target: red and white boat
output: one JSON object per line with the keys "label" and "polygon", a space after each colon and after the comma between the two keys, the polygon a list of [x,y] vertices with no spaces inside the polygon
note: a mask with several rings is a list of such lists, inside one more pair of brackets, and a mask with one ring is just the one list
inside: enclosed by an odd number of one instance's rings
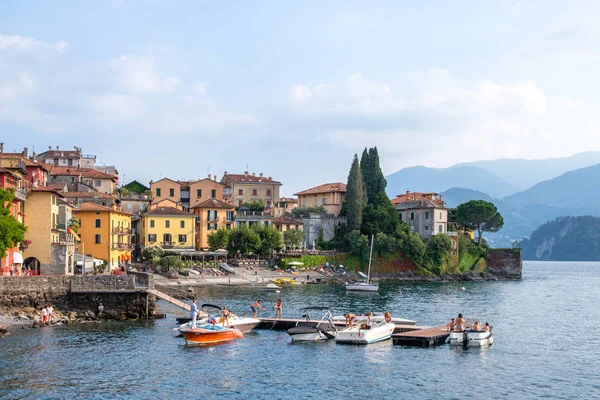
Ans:
{"label": "red and white boat", "polygon": [[237,339],[244,337],[240,330],[233,328],[224,328],[224,327],[211,324],[206,324],[199,327],[191,329],[186,329],[182,330],[183,337],[186,341],[186,345],[191,346],[199,346],[220,343]]}

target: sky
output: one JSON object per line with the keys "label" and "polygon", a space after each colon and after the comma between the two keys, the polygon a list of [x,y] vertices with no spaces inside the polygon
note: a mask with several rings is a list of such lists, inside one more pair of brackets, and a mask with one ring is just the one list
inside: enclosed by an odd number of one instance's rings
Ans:
{"label": "sky", "polygon": [[82,147],[85,154],[96,154],[100,163],[118,166],[122,183],[135,179],[144,183],[164,177],[183,180],[202,178],[209,174],[261,172],[283,183],[282,195],[289,196],[298,191],[327,182],[346,181],[353,154],[377,145],[384,174],[411,166],[445,167],[460,162],[507,157],[532,159],[567,156],[583,151],[600,150],[599,81],[597,71],[600,64],[600,1],[509,0],[388,2],[340,1],[215,1],[111,0],[88,2],[0,1],[0,141],[5,142],[5,151],[28,149],[39,153],[51,147]]}

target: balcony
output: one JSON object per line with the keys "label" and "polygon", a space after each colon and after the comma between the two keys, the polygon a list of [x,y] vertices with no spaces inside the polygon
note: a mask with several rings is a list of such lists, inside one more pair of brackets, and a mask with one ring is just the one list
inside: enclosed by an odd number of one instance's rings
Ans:
{"label": "balcony", "polygon": [[209,216],[208,218],[208,222],[218,222],[220,218],[218,217],[213,216]]}
{"label": "balcony", "polygon": [[132,229],[129,228],[115,227],[112,232],[115,235],[132,235]]}
{"label": "balcony", "polygon": [[26,201],[27,196],[28,192],[25,188],[16,188],[15,193],[15,199],[22,201]]}
{"label": "balcony", "polygon": [[170,248],[174,247],[175,243],[173,242],[163,242],[161,246],[161,247],[166,248]]}
{"label": "balcony", "polygon": [[113,243],[112,248],[114,250],[133,250],[134,248],[135,247],[131,244],[127,243]]}
{"label": "balcony", "polygon": [[53,237],[52,241],[52,245],[58,245],[62,246],[73,245],[74,243],[74,237],[72,234],[62,233],[58,235]]}

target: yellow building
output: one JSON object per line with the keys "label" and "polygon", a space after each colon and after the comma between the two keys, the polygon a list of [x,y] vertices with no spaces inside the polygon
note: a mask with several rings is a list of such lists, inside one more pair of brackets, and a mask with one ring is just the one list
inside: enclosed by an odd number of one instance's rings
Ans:
{"label": "yellow building", "polygon": [[164,178],[156,182],[150,181],[150,188],[152,195],[152,204],[160,203],[164,200],[169,200],[181,206],[186,210],[208,199],[212,198],[222,200],[224,185],[216,181],[216,176],[209,175],[207,178],[196,181],[175,181],[168,178]]}
{"label": "yellow building", "polygon": [[74,254],[75,250],[74,235],[68,231],[66,224],[59,224],[59,217],[60,211],[59,206],[61,195],[57,192],[49,188],[41,186],[32,187],[26,201],[27,212],[25,222],[28,228],[25,234],[27,245],[23,252],[24,264],[36,273],[44,275],[72,275],[74,271]]}
{"label": "yellow building", "polygon": [[195,245],[196,229],[195,224],[196,218],[194,214],[182,210],[174,207],[165,207],[159,206],[152,208],[141,216],[141,228],[140,243],[142,248],[153,246],[159,246],[166,249],[170,248],[189,249],[193,249]]}
{"label": "yellow building", "polygon": [[225,172],[220,182],[227,188],[228,192],[226,199],[239,208],[246,202],[262,200],[265,204],[266,208],[269,209],[280,200],[280,187],[283,185],[269,176],[265,176],[261,172],[257,177],[255,173],[250,174],[246,171],[242,174],[232,174]]}
{"label": "yellow building", "polygon": [[197,230],[196,237],[196,250],[201,250],[208,249],[208,235],[220,228],[232,229],[235,219],[235,208],[231,204],[215,199],[209,199],[191,208],[197,218],[197,222],[196,226]]}
{"label": "yellow building", "polygon": [[131,260],[131,251],[133,247],[131,240],[132,235],[131,224],[131,214],[121,211],[115,206],[112,208],[92,203],[82,203],[75,207],[72,214],[81,220],[81,226],[78,233],[82,241],[78,244],[78,251],[82,254],[91,256],[98,259],[105,260],[108,264],[108,270],[117,269],[122,262]]}
{"label": "yellow building", "polygon": [[311,207],[323,207],[327,213],[336,215],[339,215],[346,195],[346,184],[339,182],[334,183],[329,183],[301,191],[295,194],[298,198],[299,206],[304,208]]}

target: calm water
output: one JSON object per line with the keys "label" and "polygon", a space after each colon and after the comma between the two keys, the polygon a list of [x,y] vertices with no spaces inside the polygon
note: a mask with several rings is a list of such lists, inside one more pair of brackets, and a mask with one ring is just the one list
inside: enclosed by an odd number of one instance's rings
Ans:
{"label": "calm water", "polygon": [[[260,294],[266,305],[273,304],[279,295],[284,301],[284,316],[299,316],[298,309],[307,304],[330,304],[338,314],[344,311],[390,310],[394,315],[412,319],[423,325],[444,324],[459,312],[493,324],[496,343],[489,349],[461,349],[446,345],[428,349],[393,346],[390,341],[364,347],[336,345],[332,342],[311,344],[291,344],[286,332],[259,331],[238,341],[209,348],[185,348],[182,339],[172,336],[173,317],[148,323],[122,324],[98,324],[58,327],[19,333],[0,341],[0,398],[62,399],[67,398],[223,398],[258,399],[312,398],[377,399],[386,397],[436,399],[551,398],[555,399],[600,398],[600,263],[525,263],[523,281],[503,282],[386,285],[379,295],[346,294],[342,287],[312,285],[292,287],[279,294]],[[212,287],[199,295],[218,304],[226,304],[242,315],[258,294]]]}

